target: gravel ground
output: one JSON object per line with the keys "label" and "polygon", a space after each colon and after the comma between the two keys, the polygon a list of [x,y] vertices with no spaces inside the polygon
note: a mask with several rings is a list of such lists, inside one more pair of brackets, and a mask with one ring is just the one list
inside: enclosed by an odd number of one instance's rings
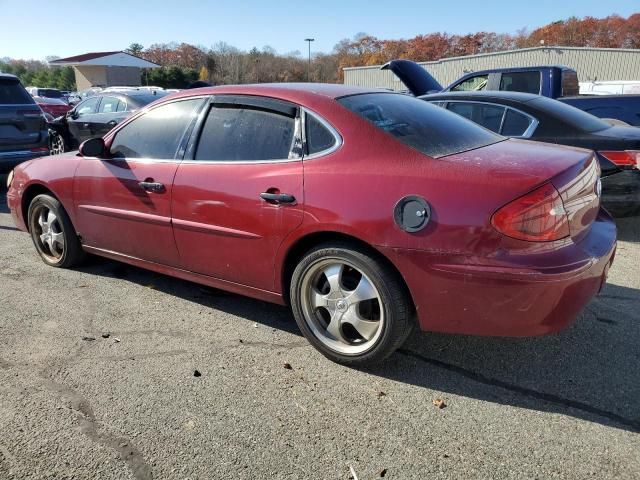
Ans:
{"label": "gravel ground", "polygon": [[[604,292],[590,304],[574,326],[559,335],[528,339],[483,338],[437,334],[419,334],[382,366],[363,372],[331,364],[306,343],[286,309],[96,258],[77,270],[48,269],[37,257],[28,235],[15,230],[4,202],[0,207],[0,479],[168,479],[233,478],[348,479],[352,468],[358,479],[391,478],[640,478],[640,217],[619,221],[619,249]],[[432,403],[439,398],[446,404],[441,410]]]}

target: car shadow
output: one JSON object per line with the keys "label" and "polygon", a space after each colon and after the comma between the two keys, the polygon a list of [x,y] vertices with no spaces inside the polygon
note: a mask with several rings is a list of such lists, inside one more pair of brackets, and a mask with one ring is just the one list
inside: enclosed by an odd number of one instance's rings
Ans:
{"label": "car shadow", "polygon": [[638,243],[640,243],[640,216],[634,216],[630,217],[619,218],[615,219],[617,228],[617,236],[618,240],[623,241]]}
{"label": "car shadow", "polygon": [[[447,402],[447,395],[461,396],[494,403],[569,416],[634,432],[640,431],[640,348],[640,290],[607,283],[600,296],[593,300],[574,325],[560,334],[530,338],[498,338],[416,332],[400,350],[383,364],[363,370],[370,374],[440,392]],[[120,279],[153,288],[170,295],[296,335],[300,333],[290,311],[286,308],[195,284],[105,259],[94,257],[81,270],[91,274]],[[435,408],[429,404],[423,408]]]}

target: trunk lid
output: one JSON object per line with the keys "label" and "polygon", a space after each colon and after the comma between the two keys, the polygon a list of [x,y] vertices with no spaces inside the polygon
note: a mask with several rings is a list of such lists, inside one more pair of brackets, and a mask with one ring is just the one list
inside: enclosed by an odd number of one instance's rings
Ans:
{"label": "trunk lid", "polygon": [[381,70],[390,70],[397,76],[413,95],[418,96],[436,92],[441,92],[443,88],[423,67],[413,61],[405,60],[394,60],[382,65]]}
{"label": "trunk lid", "polygon": [[464,166],[465,175],[477,183],[495,184],[495,179],[500,179],[504,187],[487,193],[499,207],[510,202],[547,182],[552,184],[561,196],[569,222],[571,235],[574,239],[585,232],[597,216],[600,204],[599,183],[600,170],[597,159],[592,151],[537,142],[511,139],[485,147],[441,158],[440,160]]}

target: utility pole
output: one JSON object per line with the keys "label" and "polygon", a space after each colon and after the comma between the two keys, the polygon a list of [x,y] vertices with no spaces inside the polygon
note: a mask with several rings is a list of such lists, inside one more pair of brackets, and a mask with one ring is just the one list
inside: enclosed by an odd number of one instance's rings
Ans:
{"label": "utility pole", "polygon": [[308,44],[308,68],[307,81],[309,82],[311,81],[310,77],[311,65],[311,43],[316,39],[312,38],[305,38],[304,40],[309,43]]}

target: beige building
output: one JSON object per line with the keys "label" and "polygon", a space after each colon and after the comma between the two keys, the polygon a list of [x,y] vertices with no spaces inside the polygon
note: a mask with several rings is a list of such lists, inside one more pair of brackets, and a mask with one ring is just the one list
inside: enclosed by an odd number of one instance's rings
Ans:
{"label": "beige building", "polygon": [[141,74],[142,68],[158,68],[158,65],[122,51],[113,52],[94,52],[61,59],[50,62],[51,66],[72,66],[75,73],[76,84],[78,91],[93,87],[128,86],[141,86]]}
{"label": "beige building", "polygon": [[[447,58],[435,61],[419,63],[445,87],[466,73],[485,69],[547,65],[565,65],[577,71],[580,82],[623,80],[640,80],[640,49],[616,49],[565,47],[536,47],[523,49],[459,57]],[[380,70],[380,66],[344,68],[344,81],[345,85],[386,88],[396,90],[405,90],[404,86],[389,70]]]}

